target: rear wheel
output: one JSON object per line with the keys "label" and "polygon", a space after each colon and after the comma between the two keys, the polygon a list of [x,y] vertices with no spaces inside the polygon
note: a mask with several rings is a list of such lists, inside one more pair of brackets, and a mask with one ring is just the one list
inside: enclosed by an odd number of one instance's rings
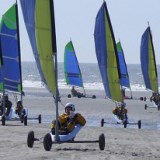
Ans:
{"label": "rear wheel", "polygon": [[101,119],[101,127],[105,126],[104,125],[104,119]]}
{"label": "rear wheel", "polygon": [[92,99],[96,99],[96,96],[94,95],[93,94]]}
{"label": "rear wheel", "polygon": [[68,98],[71,98],[71,94],[68,94]]}
{"label": "rear wheel", "polygon": [[147,104],[145,104],[145,110],[147,110]]}
{"label": "rear wheel", "polygon": [[24,117],[23,121],[25,126],[27,126],[27,115],[24,115]]}
{"label": "rear wheel", "polygon": [[34,141],[34,133],[35,132],[31,131],[28,133],[27,144],[29,148],[32,148],[33,147]]}
{"label": "rear wheel", "polygon": [[44,148],[46,151],[50,151],[52,146],[52,139],[50,133],[49,133],[45,135],[43,142]]}
{"label": "rear wheel", "polygon": [[5,115],[2,115],[2,124],[4,127],[5,123]]}
{"label": "rear wheel", "polygon": [[160,105],[158,105],[158,112],[160,109]]}
{"label": "rear wheel", "polygon": [[38,121],[40,125],[41,123],[41,119],[42,121],[41,113],[38,117]]}
{"label": "rear wheel", "polygon": [[141,129],[141,120],[139,120],[138,123],[138,129]]}
{"label": "rear wheel", "polygon": [[100,150],[104,150],[105,146],[105,138],[104,134],[100,134],[99,139],[99,146]]}
{"label": "rear wheel", "polygon": [[124,128],[127,128],[127,120],[125,120],[123,124],[124,124]]}

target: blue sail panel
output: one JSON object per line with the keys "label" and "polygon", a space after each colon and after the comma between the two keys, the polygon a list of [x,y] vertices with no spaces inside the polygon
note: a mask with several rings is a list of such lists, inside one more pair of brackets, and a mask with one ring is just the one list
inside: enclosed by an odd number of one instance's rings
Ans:
{"label": "blue sail panel", "polygon": [[111,23],[108,11],[105,0],[103,4],[100,8],[96,17],[95,27],[94,34],[95,42],[96,54],[101,75],[104,87],[106,94],[107,97],[113,100],[118,102],[122,102],[123,101],[121,92],[119,79],[120,79],[118,60],[117,61],[118,58],[115,40]]}
{"label": "blue sail panel", "polygon": [[120,79],[120,85],[126,87],[130,88],[130,84],[129,79],[127,67],[125,60],[124,54],[122,49],[121,44],[119,41],[117,44],[118,58],[120,69],[120,76],[121,74]]}
{"label": "blue sail panel", "polygon": [[151,90],[155,92],[156,93],[158,93],[158,86],[157,69],[156,65],[155,54],[152,39],[151,30],[150,32],[150,27],[148,27],[143,34],[141,39],[140,54],[141,65],[142,73],[143,75],[146,88]]}
{"label": "blue sail panel", "polygon": [[82,77],[78,62],[75,52],[73,45],[74,44],[70,41],[66,46],[65,48],[64,55],[64,66],[65,78],[68,85],[79,86],[79,87],[83,87],[83,84]]}
{"label": "blue sail panel", "polygon": [[6,90],[14,92],[22,92],[21,64],[20,55],[19,33],[18,28],[18,20],[17,16],[18,14],[17,5],[15,4],[4,14],[1,21],[1,25],[0,32],[1,32],[0,37],[1,49],[3,61],[3,65],[1,68],[1,79],[4,86],[4,89],[2,86],[1,90],[2,88],[1,92],[4,92],[3,89]]}

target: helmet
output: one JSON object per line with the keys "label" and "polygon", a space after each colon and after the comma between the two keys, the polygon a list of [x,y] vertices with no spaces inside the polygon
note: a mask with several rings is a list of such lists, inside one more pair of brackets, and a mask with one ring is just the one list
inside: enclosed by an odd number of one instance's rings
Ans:
{"label": "helmet", "polygon": [[17,104],[21,104],[20,105],[23,103],[21,102],[23,101],[19,100],[18,99]]}
{"label": "helmet", "polygon": [[71,111],[75,111],[75,105],[71,103],[67,103],[65,106],[65,113],[67,108],[71,108]]}

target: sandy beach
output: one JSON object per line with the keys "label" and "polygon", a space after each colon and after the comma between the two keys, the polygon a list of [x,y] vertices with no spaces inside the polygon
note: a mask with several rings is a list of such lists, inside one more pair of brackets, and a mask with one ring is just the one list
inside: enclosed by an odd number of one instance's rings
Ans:
{"label": "sandy beach", "polygon": [[[28,121],[28,126],[23,126],[23,124],[18,121],[6,121],[6,126],[1,126],[0,133],[0,159],[3,160],[28,160],[32,159],[37,160],[46,160],[50,159],[55,160],[63,160],[67,159],[76,160],[86,160],[90,159],[95,160],[152,160],[160,160],[160,111],[154,108],[149,108],[145,111],[144,107],[145,103],[152,104],[149,101],[145,102],[137,99],[143,95],[149,98],[150,94],[149,92],[133,92],[133,97],[138,100],[125,100],[127,106],[129,119],[130,121],[135,122],[141,119],[142,127],[140,130],[137,125],[128,125],[126,129],[120,124],[108,124],[114,122],[112,115],[112,110],[115,106],[114,102],[105,99],[104,91],[85,91],[89,95],[95,94],[97,97],[96,99],[88,98],[67,98],[68,90],[60,90],[61,96],[61,103],[59,103],[59,113],[64,112],[64,105],[68,102],[73,102],[76,106],[76,111],[82,114],[86,118],[87,122],[86,124],[78,134],[75,140],[98,140],[100,134],[104,132],[106,142],[105,149],[101,151],[98,143],[88,144],[90,143],[70,144],[65,143],[63,144],[53,144],[51,151],[45,151],[42,142],[35,141],[33,148],[28,148],[27,143],[27,136],[29,131],[34,131],[35,137],[39,138],[44,137],[45,134],[50,132],[50,121],[55,118],[55,105],[52,97],[48,96],[36,96],[36,94],[31,96],[26,95],[24,98],[24,106],[29,110],[29,116],[41,114],[42,116],[42,123],[40,124],[35,121]],[[102,117],[108,123],[101,127],[101,121]],[[34,91],[36,92],[44,92],[40,88]]]}

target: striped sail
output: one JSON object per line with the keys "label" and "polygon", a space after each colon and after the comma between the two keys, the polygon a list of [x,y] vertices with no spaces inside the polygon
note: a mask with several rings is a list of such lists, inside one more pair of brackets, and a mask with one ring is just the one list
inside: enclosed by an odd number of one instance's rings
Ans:
{"label": "striped sail", "polygon": [[121,76],[120,77],[120,84],[123,88],[124,87],[130,88],[130,84],[128,72],[126,63],[123,50],[120,42],[117,43],[118,58],[120,71]]}
{"label": "striped sail", "polygon": [[57,86],[56,80],[56,76],[55,61],[54,57],[57,51],[56,46],[55,23],[54,25],[54,12],[53,1],[51,0],[20,0],[21,4],[22,11],[26,27],[29,37],[33,52],[36,62],[41,78],[42,81],[50,92],[55,95],[56,93],[56,84]]}
{"label": "striped sail", "polygon": [[111,23],[109,15],[107,8],[106,2],[104,1],[96,17],[95,28],[94,34],[95,42],[96,54],[100,71],[102,78],[103,83],[105,90],[106,96],[111,99],[117,102],[122,102],[122,94],[121,92],[119,79],[120,79],[119,69],[118,58],[115,40]]}
{"label": "striped sail", "polygon": [[148,27],[143,34],[141,40],[140,53],[141,67],[144,80],[146,88],[153,91],[153,92],[158,93],[158,85],[157,70],[155,57],[155,53],[153,44],[152,40],[152,36],[151,32],[150,27]]}
{"label": "striped sail", "polygon": [[79,87],[83,87],[83,82],[81,72],[80,70],[78,61],[76,55],[73,45],[72,41],[70,41],[70,43],[69,41],[65,47],[64,56],[64,70],[66,82],[68,85],[79,86]]}
{"label": "striped sail", "polygon": [[6,11],[2,17],[0,27],[0,48],[2,56],[3,62],[3,64],[0,69],[1,72],[0,77],[0,92],[8,91],[22,93],[22,82],[21,67],[20,48],[19,36],[18,17],[18,13],[17,4],[14,4],[13,6]]}

